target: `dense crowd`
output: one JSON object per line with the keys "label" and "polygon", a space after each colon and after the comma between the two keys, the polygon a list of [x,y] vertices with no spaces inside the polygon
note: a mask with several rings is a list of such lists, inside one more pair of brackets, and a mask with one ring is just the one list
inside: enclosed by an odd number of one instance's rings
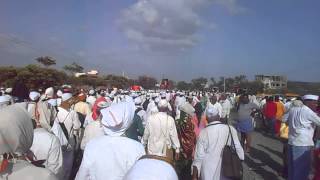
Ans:
{"label": "dense crowd", "polygon": [[[319,97],[315,95],[306,95],[300,98],[286,98],[278,96],[263,97],[241,93],[224,93],[207,91],[151,90],[124,90],[115,88],[111,89],[79,89],[66,85],[58,88],[53,87],[25,92],[27,88],[22,88],[18,91],[14,88],[0,88],[0,179],[17,180],[23,179],[28,180],[66,180],[70,179],[83,180],[97,180],[101,179],[116,180],[186,180],[190,179],[195,180],[230,179],[241,178],[242,172],[241,168],[236,170],[240,173],[237,177],[229,175],[226,170],[231,168],[225,164],[226,147],[230,147],[233,153],[241,163],[245,158],[245,154],[250,155],[251,142],[259,139],[252,139],[256,119],[260,119],[270,136],[281,139],[283,143],[283,171],[279,174],[291,180],[320,179],[320,131],[315,127],[320,125],[318,103]],[[231,118],[231,111],[235,112]]]}

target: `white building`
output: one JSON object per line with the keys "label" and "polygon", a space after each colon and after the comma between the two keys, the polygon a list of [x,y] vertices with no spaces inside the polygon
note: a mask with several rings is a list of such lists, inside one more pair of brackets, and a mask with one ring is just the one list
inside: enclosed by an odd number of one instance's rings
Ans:
{"label": "white building", "polygon": [[256,81],[259,81],[263,83],[265,89],[280,89],[287,88],[287,78],[286,76],[272,75],[256,75],[255,78]]}

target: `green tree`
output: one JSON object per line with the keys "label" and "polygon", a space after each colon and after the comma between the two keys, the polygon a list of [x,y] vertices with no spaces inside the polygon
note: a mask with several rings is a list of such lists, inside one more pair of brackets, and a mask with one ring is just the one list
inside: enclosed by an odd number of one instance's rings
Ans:
{"label": "green tree", "polygon": [[136,79],[137,84],[141,86],[146,89],[151,89],[155,88],[155,86],[157,83],[157,79],[155,79],[155,78],[144,75],[145,76],[139,76],[137,80]]}
{"label": "green tree", "polygon": [[206,78],[202,77],[194,79],[191,80],[192,89],[195,90],[202,90],[200,91],[204,90],[205,87],[208,81]]}
{"label": "green tree", "polygon": [[191,83],[188,83],[184,81],[180,81],[178,82],[177,83],[176,88],[179,90],[190,90],[191,88]]}
{"label": "green tree", "polygon": [[36,58],[36,61],[39,63],[43,65],[43,66],[48,68],[49,66],[56,65],[56,60],[51,57],[47,56],[43,56]]}
{"label": "green tree", "polygon": [[64,70],[72,74],[75,73],[79,73],[83,72],[84,69],[83,66],[80,65],[75,62],[73,62],[73,63],[69,65],[65,65],[63,68]]}

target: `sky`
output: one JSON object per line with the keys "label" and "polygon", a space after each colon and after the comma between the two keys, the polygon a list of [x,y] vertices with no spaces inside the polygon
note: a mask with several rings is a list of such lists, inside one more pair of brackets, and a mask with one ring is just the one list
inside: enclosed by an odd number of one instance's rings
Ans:
{"label": "sky", "polygon": [[286,75],[289,80],[320,82],[320,10],[320,0],[184,0],[36,0],[0,0],[0,65],[15,65],[20,66],[32,63],[36,63],[35,58],[41,56],[51,56],[57,60],[57,67],[76,62],[84,66],[86,70],[95,69],[99,70],[101,74],[125,74],[130,77],[136,77],[140,75],[149,75],[159,79],[163,77],[175,80],[188,80],[199,77],[227,77],[244,74],[251,78],[256,74],[277,75]]}

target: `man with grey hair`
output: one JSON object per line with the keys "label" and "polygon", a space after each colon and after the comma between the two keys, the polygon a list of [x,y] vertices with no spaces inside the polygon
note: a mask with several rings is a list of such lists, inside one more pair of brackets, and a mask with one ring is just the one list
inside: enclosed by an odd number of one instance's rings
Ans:
{"label": "man with grey hair", "polygon": [[237,135],[237,131],[231,126],[224,124],[220,122],[219,110],[212,106],[207,108],[206,113],[208,124],[206,128],[201,131],[197,142],[194,159],[192,166],[193,174],[193,180],[198,180],[200,176],[201,178],[199,179],[204,180],[220,179],[224,176],[221,174],[222,164],[222,156],[223,148],[227,145],[231,145],[232,138],[233,139],[236,151],[240,159],[244,161],[244,152]]}

